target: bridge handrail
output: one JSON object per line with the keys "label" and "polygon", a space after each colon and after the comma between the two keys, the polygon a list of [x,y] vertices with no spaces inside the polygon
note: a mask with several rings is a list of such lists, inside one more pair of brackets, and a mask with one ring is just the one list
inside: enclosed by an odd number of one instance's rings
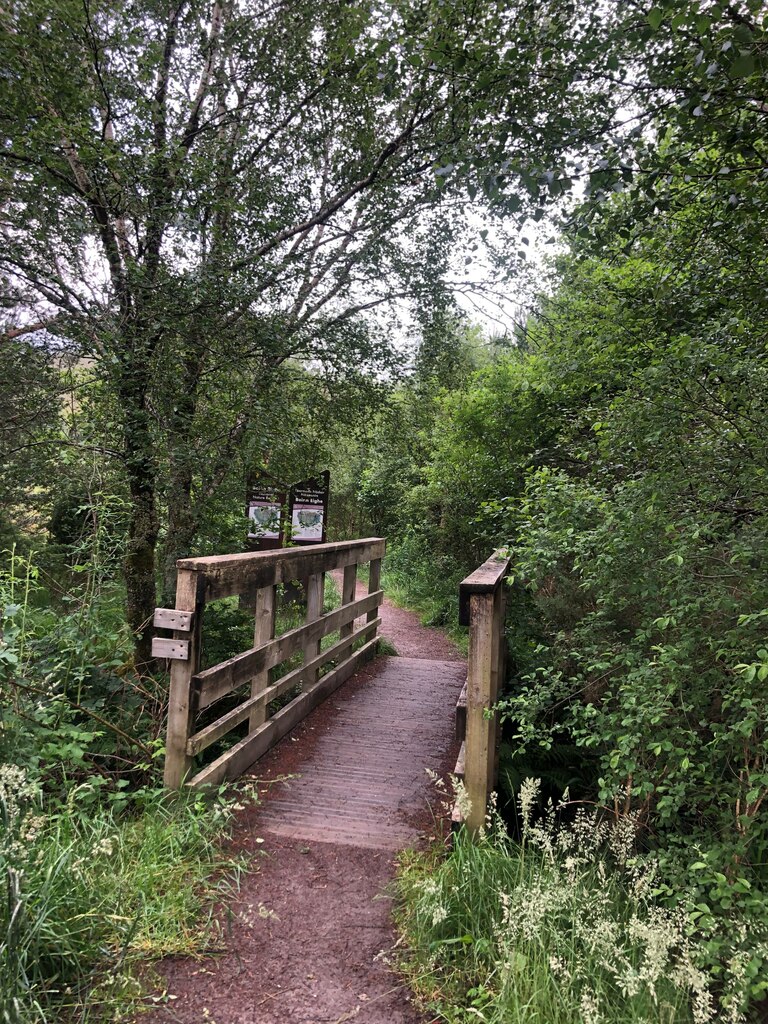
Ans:
{"label": "bridge handrail", "polygon": [[[360,663],[374,654],[378,639],[381,561],[385,551],[384,538],[365,539],[269,551],[185,559],[177,562],[176,608],[156,609],[154,622],[157,627],[174,629],[173,639],[156,638],[152,647],[155,656],[172,658],[164,782],[167,787],[214,785],[237,777],[355,672]],[[250,649],[206,670],[199,671],[203,614],[206,602],[234,595],[246,596],[254,605],[254,645]],[[276,586],[297,579],[305,580],[307,605],[305,623],[275,638]],[[248,719],[248,733],[234,746],[190,778],[193,757]],[[198,713],[250,681],[250,695],[214,721],[198,728],[196,721]],[[344,573],[340,608],[323,615],[324,573],[343,567]],[[269,671],[298,651],[303,651],[303,664],[270,684]],[[370,562],[369,596],[355,600],[357,566]],[[268,718],[268,703],[298,685],[302,691],[275,714]],[[339,640],[323,652],[319,649],[322,637],[339,630]],[[320,678],[319,670],[331,660],[337,665]],[[364,626],[355,629],[355,619],[366,615]]]}
{"label": "bridge handrail", "polygon": [[505,631],[506,586],[504,582],[510,568],[510,560],[505,550],[499,549],[462,582],[459,588],[459,622],[469,627],[468,673],[466,692],[466,727],[464,757],[464,784],[470,805],[463,822],[472,832],[483,826],[485,819],[489,795],[497,785],[498,715],[489,713],[498,700],[499,688],[505,674],[507,649]]}

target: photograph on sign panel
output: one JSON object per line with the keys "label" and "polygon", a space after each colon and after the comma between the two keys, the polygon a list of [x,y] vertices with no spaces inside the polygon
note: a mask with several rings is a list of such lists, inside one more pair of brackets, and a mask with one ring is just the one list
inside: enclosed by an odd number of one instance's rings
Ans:
{"label": "photograph on sign panel", "polygon": [[293,506],[292,519],[292,538],[296,541],[313,541],[318,542],[322,541],[323,525],[323,508],[316,505],[297,504]]}
{"label": "photograph on sign panel", "polygon": [[278,539],[280,534],[280,516],[281,510],[280,505],[266,502],[252,502],[249,506],[249,513],[250,527],[248,535],[249,539]]}

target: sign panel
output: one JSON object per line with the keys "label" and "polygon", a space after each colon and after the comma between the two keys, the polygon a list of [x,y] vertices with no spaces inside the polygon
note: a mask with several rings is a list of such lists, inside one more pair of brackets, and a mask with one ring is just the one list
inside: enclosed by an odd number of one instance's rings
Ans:
{"label": "sign panel", "polygon": [[253,547],[268,549],[282,546],[283,534],[283,516],[287,498],[286,487],[264,474],[258,474],[250,479],[247,491],[246,512],[248,519],[248,540]]}
{"label": "sign panel", "polygon": [[326,537],[327,515],[330,472],[326,471],[318,476],[292,485],[290,500],[291,540],[297,544],[323,543]]}

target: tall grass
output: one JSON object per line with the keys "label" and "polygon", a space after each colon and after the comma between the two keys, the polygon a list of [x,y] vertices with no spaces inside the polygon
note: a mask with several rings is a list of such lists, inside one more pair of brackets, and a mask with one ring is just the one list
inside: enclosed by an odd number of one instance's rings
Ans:
{"label": "tall grass", "polygon": [[721,984],[716,1004],[686,912],[660,907],[655,898],[653,868],[636,863],[630,855],[634,835],[631,821],[611,823],[581,812],[571,826],[556,827],[554,813],[537,822],[531,817],[529,799],[523,843],[514,844],[498,822],[473,841],[464,831],[457,834],[452,851],[442,859],[439,852],[406,855],[399,876],[399,921],[408,950],[402,966],[426,1005],[450,1024],[483,1021],[487,1024],[617,1024],[649,1022],[675,1024],[742,1020],[740,994]]}
{"label": "tall grass", "polygon": [[71,791],[63,808],[46,810],[39,787],[22,769],[12,765],[0,766],[0,1021],[4,1024],[30,1024],[39,1022],[116,1020],[122,1009],[141,996],[139,969],[163,954],[197,952],[219,941],[211,917],[212,901],[235,882],[237,865],[227,862],[228,872],[215,872],[224,867],[219,844],[231,812],[223,803],[207,804],[199,797],[169,799],[159,791],[140,793],[134,813],[118,813],[83,785]]}
{"label": "tall grass", "polygon": [[410,534],[391,546],[383,563],[383,587],[388,599],[395,605],[415,611],[425,626],[440,626],[463,651],[467,649],[467,631],[458,625],[458,587],[468,571],[450,555],[436,551],[424,537]]}

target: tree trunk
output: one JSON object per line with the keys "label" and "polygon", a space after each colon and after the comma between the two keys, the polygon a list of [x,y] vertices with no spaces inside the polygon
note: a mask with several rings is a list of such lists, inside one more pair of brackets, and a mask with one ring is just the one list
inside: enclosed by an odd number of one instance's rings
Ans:
{"label": "tree trunk", "polygon": [[158,534],[158,526],[154,488],[151,481],[142,480],[139,474],[130,473],[131,509],[127,552],[124,561],[124,571],[126,586],[126,608],[127,620],[135,636],[136,664],[138,672],[151,671],[153,667],[151,652],[152,630],[152,620],[156,603],[155,559]]}
{"label": "tree trunk", "polygon": [[124,442],[126,469],[131,500],[127,549],[124,561],[127,621],[136,639],[136,667],[139,672],[151,671],[154,666],[151,654],[152,620],[156,603],[156,552],[159,530],[155,481],[155,455],[147,405],[149,381],[145,360],[139,358],[125,360],[119,393],[124,415]]}
{"label": "tree trunk", "polygon": [[198,527],[198,517],[192,502],[192,472],[188,465],[182,464],[172,468],[168,496],[167,533],[163,548],[163,570],[162,591],[164,606],[172,607],[175,600],[176,582],[176,563],[178,559],[190,556]]}

